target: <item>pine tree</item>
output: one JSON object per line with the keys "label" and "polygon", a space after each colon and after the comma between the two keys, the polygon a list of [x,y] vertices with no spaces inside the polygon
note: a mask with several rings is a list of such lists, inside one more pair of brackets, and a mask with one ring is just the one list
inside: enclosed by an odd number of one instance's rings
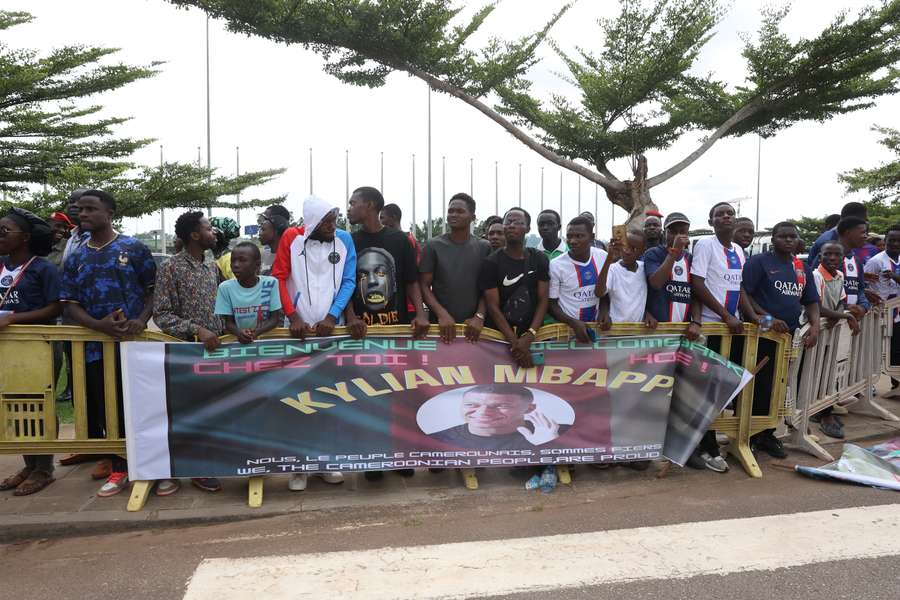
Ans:
{"label": "pine tree", "polygon": [[[537,62],[536,50],[570,6],[565,4],[541,30],[513,41],[492,40],[478,50],[466,46],[497,5],[487,4],[465,23],[459,23],[460,7],[452,0],[268,0],[259,3],[240,0],[168,0],[176,5],[200,7],[213,17],[226,20],[230,30],[289,44],[301,44],[326,58],[325,70],[346,83],[374,87],[384,85],[386,76],[396,70],[417,77],[432,87],[471,105],[543,157],[603,187],[609,200],[639,219],[653,206],[649,190],[680,173],[724,137],[755,133],[767,138],[799,121],[826,121],[834,116],[872,106],[877,98],[898,92],[900,49],[900,0],[884,0],[863,9],[853,19],[844,11],[815,38],[792,41],[780,28],[787,9],[767,10],[756,38],[745,38],[743,52],[749,74],[745,83],[733,89],[711,75],[699,76],[691,72],[699,53],[714,34],[723,14],[718,0],[622,0],[618,17],[600,20],[597,48],[580,48],[574,56],[553,45],[566,64],[568,81],[576,86],[577,100],[556,93],[547,103],[533,95],[527,72]],[[679,162],[654,176],[649,174],[646,152],[667,148],[691,131],[708,132],[699,147]],[[630,158],[630,179],[616,176],[609,167],[612,160]]]}
{"label": "pine tree", "polygon": [[[17,204],[43,214],[60,207],[71,190],[84,187],[103,188],[118,198],[119,216],[135,217],[155,212],[162,208],[219,206],[237,207],[234,203],[220,198],[272,180],[284,169],[249,172],[238,177],[217,177],[210,170],[190,164],[168,163],[160,167],[140,167],[127,160],[133,153],[154,140],[116,137],[115,127],[129,119],[122,117],[99,117],[101,105],[84,105],[82,100],[158,74],[159,63],[142,66],[101,64],[102,60],[114,54],[116,49],[66,45],[43,56],[33,49],[13,49],[0,42],[0,188],[7,200],[4,204]],[[0,11],[0,31],[32,22],[33,16],[24,12]],[[255,206],[274,202],[276,199],[248,200],[241,206]]]}

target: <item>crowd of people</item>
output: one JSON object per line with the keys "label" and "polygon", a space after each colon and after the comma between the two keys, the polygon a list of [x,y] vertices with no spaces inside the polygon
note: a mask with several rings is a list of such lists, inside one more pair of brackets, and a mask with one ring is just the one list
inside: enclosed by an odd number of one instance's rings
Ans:
{"label": "crowd of people", "polygon": [[[449,198],[446,217],[448,231],[421,244],[400,229],[402,213],[373,187],[360,187],[349,197],[347,214],[353,233],[338,228],[339,206],[312,195],[303,202],[301,226],[293,226],[288,209],[273,205],[259,216],[259,242],[232,242],[239,234],[236,222],[188,210],[174,223],[179,251],[158,268],[147,246],[115,230],[116,200],[103,190],[75,190],[64,211],[45,218],[12,207],[0,221],[0,328],[15,324],[77,324],[120,340],[142,333],[151,318],[161,331],[181,340],[200,342],[213,351],[226,333],[247,345],[275,327],[286,326],[292,337],[327,336],[344,324],[355,339],[365,337],[373,325],[405,325],[418,338],[436,324],[442,342],[453,343],[459,326],[466,341],[477,343],[485,326],[499,331],[509,344],[510,360],[524,368],[535,365],[531,347],[543,323],[560,322],[570,327],[577,342],[589,343],[615,323],[641,323],[654,330],[660,322],[683,322],[686,337],[697,340],[703,323],[724,323],[733,334],[742,334],[746,322],[790,334],[808,322],[804,342],[808,348],[817,343],[821,318],[831,325],[844,320],[855,333],[871,306],[900,294],[900,224],[889,229],[882,252],[870,244],[865,205],[850,202],[817,241],[804,263],[798,228],[788,221],[773,226],[771,250],[747,255],[755,235],[752,221],[736,217],[734,207],[723,202],[710,207],[708,221],[714,233],[690,246],[691,221],[682,213],[647,213],[642,229],[631,229],[605,243],[598,239],[593,215],[586,211],[566,224],[564,235],[559,213],[545,209],[536,216],[539,246],[526,246],[533,217],[519,206],[485,220],[481,237],[473,234],[477,202],[464,192]],[[118,358],[104,354],[98,342],[85,347],[88,435],[95,438],[107,436],[104,395],[105,362]],[[21,495],[35,493],[53,482],[53,456],[24,456],[25,467],[0,483],[0,488]],[[110,456],[99,461],[91,476],[104,481],[97,494],[102,497],[118,494],[128,485],[126,457]],[[712,430],[701,441],[687,465],[722,472],[729,470]],[[775,364],[771,358],[758,374],[753,401],[753,414],[768,414]],[[753,436],[752,447],[776,457],[787,455],[771,429]],[[832,438],[844,437],[839,417],[826,410],[819,417],[821,430]],[[210,493],[222,489],[216,478],[198,478],[191,483]],[[178,480],[158,481],[155,493],[164,496],[178,491]],[[308,476],[298,473],[288,482],[291,490],[305,490]],[[758,357],[774,356],[775,344],[761,338]],[[343,482],[341,473],[318,474],[327,483]],[[741,337],[731,343],[732,357],[741,357]],[[78,455],[61,459],[61,465],[92,458]],[[120,390],[118,435],[124,436]],[[892,354],[900,356],[900,335],[896,335]],[[718,350],[720,341],[710,336],[707,345]],[[367,472],[367,479],[383,478],[383,472]]]}

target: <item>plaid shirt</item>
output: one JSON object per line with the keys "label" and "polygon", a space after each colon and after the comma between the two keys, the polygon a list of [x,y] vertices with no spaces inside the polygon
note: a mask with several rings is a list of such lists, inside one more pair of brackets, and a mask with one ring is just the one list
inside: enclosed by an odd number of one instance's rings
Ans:
{"label": "plaid shirt", "polygon": [[200,263],[186,251],[182,251],[161,265],[157,275],[153,314],[154,321],[164,333],[183,340],[193,341],[200,327],[205,328],[217,334],[221,334],[222,328],[220,320],[215,314],[214,308],[219,280],[219,269],[214,261],[205,257]]}

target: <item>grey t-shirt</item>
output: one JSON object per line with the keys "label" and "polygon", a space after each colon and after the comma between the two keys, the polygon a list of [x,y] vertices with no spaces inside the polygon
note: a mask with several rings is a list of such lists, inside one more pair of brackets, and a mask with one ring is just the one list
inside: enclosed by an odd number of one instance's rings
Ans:
{"label": "grey t-shirt", "polygon": [[[423,248],[419,266],[420,273],[433,273],[432,289],[438,301],[453,317],[457,323],[462,323],[473,316],[476,311],[480,295],[477,281],[482,262],[491,253],[488,241],[471,236],[465,243],[456,243],[450,238],[450,234],[444,234],[428,241]],[[432,320],[436,322],[436,315],[432,314]]]}

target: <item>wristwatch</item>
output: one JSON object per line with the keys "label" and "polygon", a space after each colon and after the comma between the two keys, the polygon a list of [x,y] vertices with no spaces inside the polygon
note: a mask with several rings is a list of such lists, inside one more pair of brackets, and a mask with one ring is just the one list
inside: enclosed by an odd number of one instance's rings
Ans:
{"label": "wristwatch", "polygon": [[485,315],[479,312],[476,312],[474,316],[484,321],[485,319]]}
{"label": "wristwatch", "polygon": [[531,328],[528,328],[527,333],[531,333],[536,340],[537,335],[537,331],[533,328],[529,327]]}

